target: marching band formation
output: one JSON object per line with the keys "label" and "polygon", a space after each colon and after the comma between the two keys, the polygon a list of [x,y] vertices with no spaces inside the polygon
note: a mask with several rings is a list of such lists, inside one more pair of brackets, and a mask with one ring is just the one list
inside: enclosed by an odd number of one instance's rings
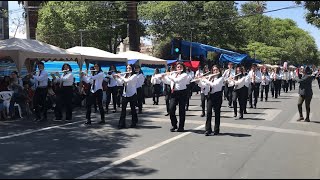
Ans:
{"label": "marching band formation", "polygon": [[[300,82],[301,74],[305,70],[283,67],[283,70],[279,67],[272,68],[262,65],[252,64],[251,69],[246,69],[241,66],[234,67],[233,63],[228,62],[228,68],[224,70],[216,65],[209,67],[206,65],[195,73],[185,66],[182,62],[178,62],[175,66],[170,66],[165,73],[160,73],[157,68],[151,78],[154,90],[153,101],[153,105],[159,105],[159,97],[162,91],[165,98],[167,112],[165,116],[170,116],[171,124],[170,132],[174,131],[183,132],[186,120],[186,111],[188,111],[189,99],[191,98],[194,86],[198,86],[200,90],[202,112],[200,117],[206,117],[205,134],[207,136],[211,134],[216,135],[220,133],[220,120],[221,108],[223,100],[228,100],[228,108],[233,108],[235,119],[243,119],[247,111],[247,104],[249,101],[249,107],[256,109],[259,101],[268,101],[269,93],[269,88],[271,91],[272,98],[278,98],[281,94],[281,87],[286,94],[289,90],[295,89],[295,82]],[[121,107],[121,113],[118,125],[119,129],[126,128],[126,112],[127,104],[130,103],[130,106],[132,119],[130,127],[133,128],[137,126],[138,122],[138,114],[143,113],[143,95],[142,86],[145,80],[145,77],[139,65],[126,65],[127,72],[119,73],[114,65],[110,66],[109,72],[104,73],[99,65],[95,64],[87,73],[82,72],[80,80],[85,90],[86,98],[86,120],[85,125],[91,125],[91,105],[98,105],[101,118],[100,124],[105,124],[105,112],[109,114],[109,105],[112,97],[113,112],[117,112],[117,107]],[[62,109],[66,108],[66,120],[72,120],[72,106],[71,102],[72,86],[74,79],[72,75],[72,70],[70,64],[64,64],[62,68],[63,75],[55,74],[51,74],[54,83],[60,83],[60,89],[56,92],[57,100],[55,111],[55,116],[57,120],[62,120]],[[36,119],[38,120],[47,118],[45,106],[42,100],[47,94],[48,79],[47,73],[44,69],[43,63],[39,62],[38,66],[39,72],[32,77],[37,84],[34,99],[34,103]],[[103,91],[106,91],[106,111],[102,105]],[[213,131],[211,122],[213,110],[215,121]],[[177,105],[179,110],[179,120],[177,119],[176,112]],[[311,99],[306,98],[306,103],[308,103],[310,113],[310,103]],[[123,94],[119,97],[116,93],[120,91]],[[304,116],[300,113],[300,121]],[[310,119],[308,113],[306,120]],[[240,108],[238,112],[238,104]]]}

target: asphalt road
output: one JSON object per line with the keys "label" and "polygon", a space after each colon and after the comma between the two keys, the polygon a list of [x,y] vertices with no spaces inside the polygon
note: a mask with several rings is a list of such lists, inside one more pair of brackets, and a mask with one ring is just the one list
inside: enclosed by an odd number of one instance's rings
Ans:
{"label": "asphalt road", "polygon": [[[233,109],[227,107],[227,102],[223,101],[220,136],[204,136],[205,117],[201,117],[200,96],[194,93],[190,101],[190,106],[186,116],[185,132],[170,132],[170,119],[166,115],[164,97],[160,97],[160,105],[153,105],[152,98],[148,98],[144,106],[143,113],[138,115],[139,123],[137,128],[117,129],[120,112],[106,114],[106,125],[98,125],[100,113],[92,113],[94,123],[90,126],[84,126],[85,118],[85,109],[74,109],[74,118],[72,122],[58,121],[53,121],[53,113],[48,113],[50,121],[42,123],[37,123],[27,119],[20,119],[13,121],[0,121],[0,179],[29,178],[138,178],[181,178],[185,179],[206,178],[320,178],[320,116],[319,105],[320,93],[316,81],[313,85],[314,96],[311,103],[311,122],[297,122],[297,89],[286,93],[281,92],[281,96],[277,100],[270,97],[268,102],[258,102],[256,110],[248,108],[243,120],[236,120],[233,116]],[[131,116],[127,116],[127,126],[130,126]]]}

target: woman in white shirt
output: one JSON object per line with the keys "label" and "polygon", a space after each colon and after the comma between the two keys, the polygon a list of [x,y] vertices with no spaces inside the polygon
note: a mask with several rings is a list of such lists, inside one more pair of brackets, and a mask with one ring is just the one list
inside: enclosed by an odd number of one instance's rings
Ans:
{"label": "woman in white shirt", "polygon": [[269,88],[270,78],[269,74],[266,67],[265,66],[262,70],[262,74],[261,78],[262,76],[261,84],[260,99],[260,101],[263,101],[263,92],[265,92],[265,101],[269,100],[268,99]]}
{"label": "woman in white shirt", "polygon": [[55,116],[56,120],[62,120],[62,110],[65,106],[66,112],[66,120],[72,120],[72,105],[73,89],[74,77],[73,79],[72,69],[70,65],[66,63],[62,66],[63,75],[61,76],[57,71],[56,73],[57,79],[52,73],[53,80],[55,83],[59,83],[60,84],[60,88],[56,93],[56,98]]}
{"label": "woman in white shirt", "polygon": [[[210,86],[204,82],[202,78],[200,77],[202,77],[204,73],[208,73],[209,71],[209,69],[207,65],[205,65],[203,69],[203,72],[200,72],[198,76],[196,77],[198,80],[196,82],[200,88],[201,102],[202,112],[201,117],[204,117],[205,115],[205,102],[208,97],[208,93],[210,89]],[[199,78],[201,79],[198,79]]]}
{"label": "woman in white shirt", "polygon": [[[186,102],[188,97],[188,92],[187,87],[188,81],[190,81],[186,72],[186,69],[184,64],[180,62],[178,62],[176,66],[176,69],[178,72],[170,74],[169,72],[166,76],[165,73],[162,77],[163,82],[167,84],[170,84],[171,91],[171,95],[169,108],[170,112],[170,118],[172,127],[171,127],[170,131],[173,132],[177,129],[178,132],[184,132],[185,119],[186,109]],[[179,104],[179,128],[177,125],[177,120],[176,115],[175,113],[177,104]]]}
{"label": "woman in white shirt", "polygon": [[84,124],[89,125],[91,124],[91,107],[94,103],[96,101],[98,105],[100,114],[101,116],[101,122],[100,120],[99,124],[105,124],[105,118],[104,109],[102,104],[103,92],[102,87],[102,83],[104,79],[104,74],[102,70],[101,69],[100,65],[96,64],[94,66],[94,70],[91,71],[92,75],[85,76],[81,75],[81,79],[87,83],[90,83],[91,85],[90,89],[87,96],[86,108],[87,108],[86,114],[87,122]]}
{"label": "woman in white shirt", "polygon": [[153,105],[158,105],[159,101],[159,97],[161,93],[161,81],[160,76],[157,76],[158,73],[159,75],[159,70],[157,67],[154,72],[154,73],[151,78],[151,82],[153,85]]}
{"label": "woman in white shirt", "polygon": [[115,74],[113,75],[116,80],[120,83],[123,83],[124,86],[122,98],[122,108],[119,122],[118,127],[120,129],[126,128],[126,108],[129,101],[130,103],[131,113],[132,117],[131,128],[133,128],[137,126],[138,119],[136,110],[137,100],[137,86],[138,78],[136,73],[134,70],[132,65],[127,65],[127,69],[126,67],[128,73],[126,73],[124,77],[119,74]]}
{"label": "woman in white shirt", "polygon": [[211,134],[212,132],[212,127],[211,123],[212,117],[212,109],[214,109],[215,115],[214,135],[218,135],[220,132],[220,117],[221,113],[222,97],[222,88],[224,84],[224,79],[218,66],[214,65],[213,67],[212,65],[212,74],[216,74],[215,76],[211,76],[209,80],[207,79],[203,80],[210,86],[210,91],[208,97],[209,95],[207,102],[207,116],[205,128],[205,135],[207,136]]}
{"label": "woman in white shirt", "polygon": [[117,100],[117,82],[113,77],[112,75],[117,73],[117,70],[115,66],[113,65],[111,65],[109,69],[109,71],[106,76],[107,79],[108,77],[108,87],[106,93],[106,112],[108,115],[109,106],[111,99],[111,95],[112,95],[113,111],[114,112],[118,111],[117,110],[116,106]]}

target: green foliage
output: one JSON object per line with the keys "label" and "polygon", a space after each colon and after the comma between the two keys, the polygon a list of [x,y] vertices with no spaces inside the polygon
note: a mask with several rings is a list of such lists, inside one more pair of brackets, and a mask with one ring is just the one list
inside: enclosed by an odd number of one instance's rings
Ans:
{"label": "green foliage", "polygon": [[108,7],[104,7],[103,2],[81,1],[48,1],[39,11],[39,18],[37,28],[37,39],[63,48],[69,48],[75,46],[79,46],[81,41],[80,34],[80,30],[83,30],[83,46],[90,46],[109,51],[110,52],[115,52],[116,48],[127,35],[127,18],[125,2],[114,1],[113,3],[108,4]]}
{"label": "green foliage", "polygon": [[295,1],[297,5],[298,4],[303,4],[304,8],[308,11],[305,16],[307,22],[320,28],[320,12],[319,14],[320,6],[320,1]]}

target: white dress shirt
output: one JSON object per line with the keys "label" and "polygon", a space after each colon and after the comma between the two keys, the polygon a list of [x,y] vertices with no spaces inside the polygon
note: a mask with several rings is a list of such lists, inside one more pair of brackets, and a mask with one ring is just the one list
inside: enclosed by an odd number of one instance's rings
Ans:
{"label": "white dress shirt", "polygon": [[[94,93],[98,90],[101,89],[102,91],[102,83],[104,79],[104,73],[102,72],[99,73],[93,76],[92,75],[86,76],[85,76],[81,79],[86,82],[87,83],[88,83],[92,84],[91,87],[90,91],[93,93]],[[93,86],[93,83],[95,80],[95,84]]]}
{"label": "white dress shirt", "polygon": [[289,72],[287,72],[283,71],[282,74],[282,80],[284,80],[288,81],[289,79]]}
{"label": "white dress shirt", "polygon": [[151,79],[151,83],[154,85],[157,84],[161,84],[161,79],[160,78],[162,77],[158,76],[152,75]]}
{"label": "white dress shirt", "polygon": [[48,85],[48,73],[44,70],[42,70],[40,75],[39,76],[40,70],[37,75],[33,75],[33,77],[35,80],[36,87],[47,87]]}
{"label": "white dress shirt", "polygon": [[163,82],[166,84],[170,84],[171,90],[174,86],[174,91],[184,90],[188,87],[185,86],[188,84],[188,80],[190,83],[189,77],[188,79],[188,74],[186,73],[178,74],[177,76],[177,73],[174,73],[169,76],[165,76],[163,79]]}
{"label": "white dress shirt", "polygon": [[261,79],[262,77],[261,84],[262,85],[269,85],[270,80],[270,76],[268,75],[266,75],[262,74]]}
{"label": "white dress shirt", "polygon": [[248,75],[246,75],[245,78],[245,84],[244,84],[248,89],[251,85],[250,76]]}
{"label": "white dress shirt", "polygon": [[281,80],[281,74],[277,74],[273,72],[270,77],[272,81],[273,80],[274,80],[275,77],[277,80]]}
{"label": "white dress shirt", "polygon": [[261,71],[259,70],[255,70],[255,79],[254,77],[255,81],[256,82],[253,82],[253,70],[250,70],[248,74],[251,79],[251,81],[252,83],[261,83]]}
{"label": "white dress shirt", "polygon": [[222,76],[222,77],[225,79],[223,80],[228,82],[228,87],[230,87],[234,86],[234,82],[233,81],[229,81],[229,77],[231,76],[235,76],[235,70],[233,69],[229,69],[225,70]]}
{"label": "white dress shirt", "polygon": [[143,85],[145,80],[145,76],[141,73],[142,74],[137,74],[137,88],[143,87],[141,86]]}
{"label": "white dress shirt", "polygon": [[108,87],[113,87],[117,86],[117,82],[113,77],[112,75],[117,73],[113,72],[112,73],[111,75],[108,74],[105,76],[109,78]]}
{"label": "white dress shirt", "polygon": [[208,95],[209,91],[210,91],[210,87],[209,84],[208,84],[202,79],[198,81],[196,81],[198,85],[201,89],[201,92],[199,92],[205,94],[203,95]]}
{"label": "white dress shirt", "polygon": [[235,87],[235,89],[240,89],[245,86],[246,78],[246,76],[243,76],[243,77],[239,79],[234,81]]}
{"label": "white dress shirt", "polygon": [[56,80],[56,82],[60,82],[58,83],[62,84],[62,86],[73,86],[74,80],[74,78],[72,72],[68,72],[67,74],[63,74],[59,79],[59,76]]}
{"label": "white dress shirt", "polygon": [[290,79],[295,80],[296,76],[296,73],[294,71],[290,71]]}
{"label": "white dress shirt", "polygon": [[189,85],[191,80],[194,78],[194,73],[195,72],[191,71],[187,73],[188,77],[188,80],[187,85]]}
{"label": "white dress shirt", "polygon": [[208,80],[209,79],[204,79],[204,83],[205,81],[211,88],[212,86],[212,89],[210,93],[210,94],[214,94],[216,92],[222,91],[222,89],[224,82],[224,77],[222,76],[219,78],[215,77],[213,82]]}
{"label": "white dress shirt", "polygon": [[124,84],[123,97],[130,97],[136,94],[137,92],[138,76],[136,74],[132,74],[134,75],[131,75],[127,78],[123,77],[125,76],[121,76],[118,78],[116,78],[116,82],[117,81],[120,83]]}

